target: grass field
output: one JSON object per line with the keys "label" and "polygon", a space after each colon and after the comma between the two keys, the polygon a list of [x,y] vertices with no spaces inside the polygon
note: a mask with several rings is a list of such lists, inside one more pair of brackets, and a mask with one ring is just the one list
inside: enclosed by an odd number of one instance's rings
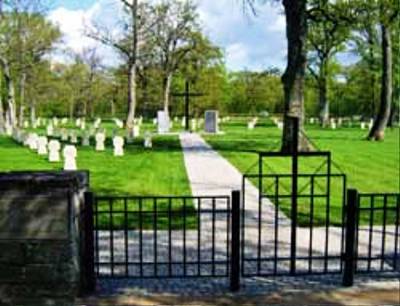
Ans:
{"label": "grass field", "polygon": [[[147,151],[143,147],[143,138],[137,138],[133,144],[125,145],[125,157],[114,157],[110,140],[108,140],[106,152],[95,152],[94,147],[78,147],[78,156],[77,160],[78,168],[90,171],[91,188],[98,194],[116,195],[192,195],[188,181],[178,136],[158,136],[153,139],[153,149]],[[41,156],[25,147],[15,143],[12,139],[0,136],[0,171],[23,170],[62,170],[62,163],[49,163],[46,156]]]}
{"label": "grass field", "polygon": [[[387,129],[385,142],[371,142],[365,140],[367,131],[356,128],[322,129],[316,126],[306,126],[307,136],[313,141],[318,149],[332,152],[333,163],[332,173],[344,173],[347,177],[347,188],[357,188],[359,192],[370,193],[399,192],[400,186],[400,140],[399,129]],[[257,151],[276,151],[280,150],[281,132],[269,119],[262,119],[254,130],[247,130],[247,119],[237,119],[221,126],[224,133],[220,135],[206,136],[208,142],[244,174],[258,174],[258,156]],[[338,178],[334,178],[332,184],[329,223],[340,224],[342,212],[342,185]],[[281,158],[270,158],[263,161],[263,173],[274,174],[290,173],[291,162],[287,159]],[[326,173],[326,166],[322,158],[300,158],[299,163],[299,173]],[[324,224],[327,219],[326,198],[315,199],[314,219],[312,222],[316,224]],[[306,225],[310,224],[310,198],[299,199],[299,220],[301,224]],[[280,193],[290,194],[290,178],[279,180]],[[315,194],[325,192],[326,178],[320,178],[315,181]],[[304,194],[310,194],[310,185],[308,179],[299,179],[299,190]],[[273,193],[274,183],[271,178],[263,180],[263,193]],[[286,199],[280,199],[279,206],[286,214],[290,216],[290,201]],[[389,222],[394,220],[393,215],[388,215]],[[376,223],[383,222],[377,216]],[[254,183],[258,186],[258,181],[254,179]]]}

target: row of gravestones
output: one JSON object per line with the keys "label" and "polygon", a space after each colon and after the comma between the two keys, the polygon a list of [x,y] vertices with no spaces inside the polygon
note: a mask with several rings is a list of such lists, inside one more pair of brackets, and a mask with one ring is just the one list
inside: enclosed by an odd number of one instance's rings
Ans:
{"label": "row of gravestones", "polygon": [[[358,126],[363,130],[367,129],[370,130],[372,129],[374,122],[373,118],[368,121],[363,121],[360,116],[356,116],[352,118],[348,117],[346,117],[330,118],[329,123],[329,127],[332,129],[336,129],[336,128],[345,126],[350,127]],[[308,122],[312,125],[315,124],[319,124],[320,122],[319,118],[311,117]]]}

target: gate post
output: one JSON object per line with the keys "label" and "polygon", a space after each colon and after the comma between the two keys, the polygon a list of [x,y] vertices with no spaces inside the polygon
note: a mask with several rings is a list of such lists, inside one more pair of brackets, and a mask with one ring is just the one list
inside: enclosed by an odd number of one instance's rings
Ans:
{"label": "gate post", "polygon": [[93,214],[94,196],[93,192],[84,192],[84,203],[81,212],[81,217],[83,217],[82,224],[82,252],[81,272],[82,286],[82,293],[87,294],[93,292],[95,289],[96,280],[95,276],[94,253],[94,224],[93,220],[94,216]]}
{"label": "gate post", "polygon": [[358,198],[358,193],[356,189],[348,189],[347,192],[346,219],[345,253],[344,254],[344,270],[343,274],[342,285],[348,287],[353,285],[355,269],[356,269],[356,247],[355,243],[356,233],[356,221]]}
{"label": "gate post", "polygon": [[231,218],[232,222],[231,223],[231,260],[230,283],[230,290],[234,292],[238,291],[240,288],[240,197],[241,199],[240,191],[236,190],[232,192],[232,205]]}

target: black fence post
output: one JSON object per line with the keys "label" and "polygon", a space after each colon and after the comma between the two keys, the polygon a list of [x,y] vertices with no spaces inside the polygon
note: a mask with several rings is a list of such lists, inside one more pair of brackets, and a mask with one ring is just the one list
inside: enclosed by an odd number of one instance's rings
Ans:
{"label": "black fence post", "polygon": [[234,292],[238,291],[240,288],[240,200],[241,196],[240,191],[236,190],[237,191],[232,191],[232,210],[231,214],[232,218],[231,227],[231,260],[230,283],[230,290]]}
{"label": "black fence post", "polygon": [[356,224],[358,201],[358,193],[356,189],[348,189],[347,192],[346,219],[345,253],[344,256],[344,268],[342,284],[347,287],[352,286],[353,284],[356,267],[356,244],[355,246],[356,231],[357,229]]}
{"label": "black fence post", "polygon": [[94,256],[94,222],[93,216],[94,194],[91,192],[84,192],[84,201],[83,206],[81,212],[81,216],[83,217],[82,224],[82,231],[83,235],[81,243],[82,247],[82,262],[81,266],[82,282],[82,293],[87,294],[91,293],[95,291],[96,281],[95,273]]}
{"label": "black fence post", "polygon": [[296,259],[297,237],[297,229],[298,205],[297,201],[298,193],[298,155],[299,133],[299,118],[294,117],[289,119],[292,120],[292,147],[291,151],[292,155],[292,183],[291,200],[292,204],[291,211],[291,237],[290,260],[290,275],[296,275]]}

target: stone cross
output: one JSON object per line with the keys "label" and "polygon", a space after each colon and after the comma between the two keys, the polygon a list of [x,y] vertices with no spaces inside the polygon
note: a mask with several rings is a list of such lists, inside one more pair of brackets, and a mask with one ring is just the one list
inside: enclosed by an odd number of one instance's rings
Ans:
{"label": "stone cross", "polygon": [[41,155],[47,155],[47,147],[48,141],[46,136],[39,136],[37,142],[38,150],[38,154]]}
{"label": "stone cross", "polygon": [[66,145],[63,150],[64,162],[64,170],[77,170],[76,159],[77,155],[77,151],[75,147],[76,146],[70,145]]}
{"label": "stone cross", "polygon": [[124,146],[124,141],[123,137],[119,136],[115,136],[113,139],[114,151],[114,156],[122,156],[124,155],[123,144]]}
{"label": "stone cross", "polygon": [[105,144],[104,146],[105,138],[106,138],[104,133],[102,132],[100,132],[95,135],[96,144],[96,148],[95,146],[96,151],[104,151],[105,149]]}
{"label": "stone cross", "polygon": [[60,154],[59,152],[61,148],[60,142],[57,140],[51,140],[48,145],[49,150],[49,154],[48,159],[49,157],[49,162],[59,162],[60,160]]}

